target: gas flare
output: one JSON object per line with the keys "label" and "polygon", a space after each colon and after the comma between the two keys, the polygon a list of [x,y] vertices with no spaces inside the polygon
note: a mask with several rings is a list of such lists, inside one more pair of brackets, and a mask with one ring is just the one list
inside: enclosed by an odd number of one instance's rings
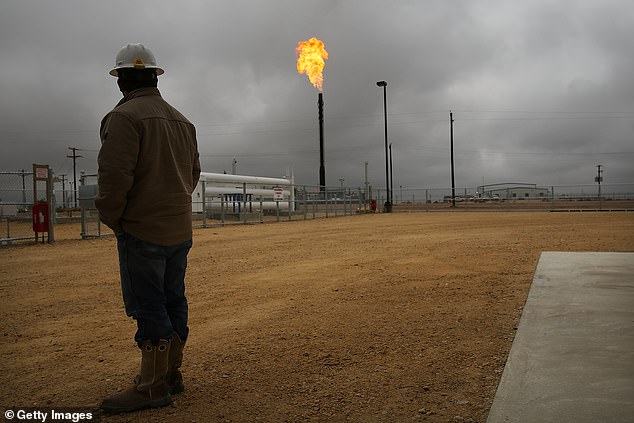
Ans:
{"label": "gas flare", "polygon": [[297,67],[298,73],[307,75],[310,81],[315,87],[321,91],[323,90],[323,70],[325,66],[325,62],[328,58],[328,53],[325,48],[323,41],[313,37],[306,41],[300,41],[295,49],[297,57]]}

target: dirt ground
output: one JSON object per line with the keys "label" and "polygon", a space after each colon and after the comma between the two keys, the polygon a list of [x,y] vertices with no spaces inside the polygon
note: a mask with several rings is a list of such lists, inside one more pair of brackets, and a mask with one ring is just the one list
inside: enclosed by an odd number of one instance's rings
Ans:
{"label": "dirt ground", "polygon": [[[187,391],[175,397],[172,407],[104,417],[105,422],[332,422],[485,421],[510,348],[541,251],[634,251],[634,214],[630,212],[576,213],[521,212],[447,212],[366,215],[325,220],[216,228],[195,231],[187,279],[191,330],[183,366]],[[134,322],[125,316],[120,293],[114,239],[64,240],[64,234],[80,230],[74,224],[58,229],[56,244],[0,247],[0,407],[96,407],[104,396],[130,385],[139,365],[139,353],[133,342]]]}

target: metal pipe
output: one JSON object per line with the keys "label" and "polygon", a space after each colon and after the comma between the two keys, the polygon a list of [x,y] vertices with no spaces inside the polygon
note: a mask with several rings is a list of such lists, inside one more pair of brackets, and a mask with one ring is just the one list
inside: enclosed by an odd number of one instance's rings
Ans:
{"label": "metal pipe", "polygon": [[[210,196],[216,196],[222,194],[228,194],[243,193],[243,187],[226,187],[210,186],[206,186],[205,191],[205,195]],[[251,188],[247,187],[246,192],[247,194],[272,198],[274,197],[274,189],[263,189]],[[288,190],[283,190],[282,193],[284,199],[292,197],[292,191]]]}
{"label": "metal pipe", "polygon": [[243,205],[242,209],[244,220],[244,224],[248,223],[247,222],[247,201],[246,182],[244,182],[243,185],[243,191],[242,195]]}
{"label": "metal pipe", "polygon": [[326,184],[325,175],[324,152],[324,127],[323,108],[324,104],[323,99],[323,94],[320,92],[318,95],[318,102],[319,124],[319,130],[320,152],[320,167],[319,169],[320,191],[324,192]]}
{"label": "metal pipe", "polygon": [[200,179],[209,182],[220,182],[224,183],[231,182],[243,183],[243,182],[255,184],[270,185],[291,185],[291,181],[289,179],[281,178],[275,178],[255,176],[245,175],[234,175],[224,174],[205,172],[201,172]]}
{"label": "metal pipe", "polygon": [[[205,195],[201,195],[203,215],[202,218],[203,222],[203,228],[205,228],[207,227],[206,222],[206,214],[207,216],[206,210],[206,206]],[[202,189],[204,193],[205,191],[206,185],[206,181],[202,181]]]}

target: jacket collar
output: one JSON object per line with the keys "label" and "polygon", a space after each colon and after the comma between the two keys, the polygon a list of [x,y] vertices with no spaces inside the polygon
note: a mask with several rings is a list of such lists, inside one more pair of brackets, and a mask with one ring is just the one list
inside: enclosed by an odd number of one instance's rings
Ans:
{"label": "jacket collar", "polygon": [[130,92],[121,99],[117,105],[119,106],[134,98],[148,96],[160,96],[160,93],[157,87],[146,87],[145,88],[141,88],[134,90]]}

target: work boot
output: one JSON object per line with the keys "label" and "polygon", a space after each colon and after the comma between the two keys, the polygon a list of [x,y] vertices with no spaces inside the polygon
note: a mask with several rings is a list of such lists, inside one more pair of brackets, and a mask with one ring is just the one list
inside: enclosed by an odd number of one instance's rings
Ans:
{"label": "work boot", "polygon": [[174,395],[185,391],[182,374],[180,368],[182,364],[183,354],[183,350],[186,342],[181,340],[177,333],[174,332],[169,352],[168,369],[166,379],[170,394]]}
{"label": "work boot", "polygon": [[[166,381],[170,394],[173,395],[181,393],[185,390],[182,375],[180,368],[182,364],[183,352],[185,341],[182,341],[176,332],[174,332],[170,348],[168,359],[168,368],[166,377]],[[134,382],[136,386],[140,383],[141,375],[137,375]]]}
{"label": "work boot", "polygon": [[113,395],[104,399],[101,405],[102,410],[107,413],[118,413],[129,412],[146,408],[151,408],[165,406],[171,404],[171,398],[166,381],[166,377],[168,368],[168,361],[170,346],[170,340],[160,340],[155,345],[150,341],[144,341],[141,345],[142,356],[141,367],[141,372],[135,385],[127,390]]}

